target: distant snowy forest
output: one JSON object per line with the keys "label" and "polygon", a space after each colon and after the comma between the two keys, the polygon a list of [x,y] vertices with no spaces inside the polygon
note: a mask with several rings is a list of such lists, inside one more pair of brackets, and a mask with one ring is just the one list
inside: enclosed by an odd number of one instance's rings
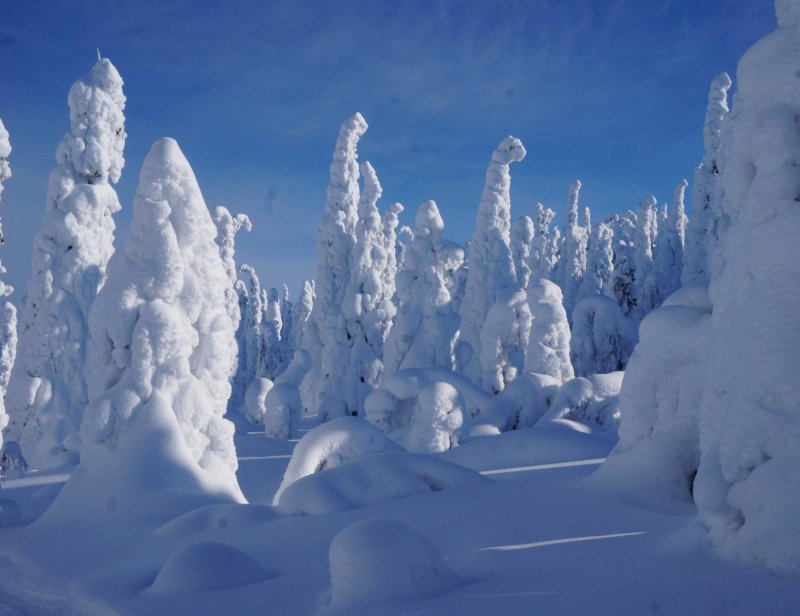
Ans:
{"label": "distant snowy forest", "polygon": [[[0,419],[5,471],[78,467],[39,523],[64,523],[118,506],[138,520],[165,510],[158,498],[175,492],[169,511],[190,511],[195,493],[243,504],[232,418],[256,426],[272,439],[300,439],[273,502],[283,511],[309,514],[309,502],[297,481],[368,454],[443,454],[470,442],[555,422],[589,426],[620,440],[597,476],[693,501],[710,541],[728,555],[790,577],[800,575],[800,342],[798,241],[800,237],[800,80],[800,2],[777,0],[778,29],[744,54],[735,82],[724,72],[710,83],[703,134],[705,146],[691,181],[679,178],[669,204],[647,195],[627,210],[597,221],[580,201],[581,181],[565,187],[564,226],[555,226],[556,211],[542,204],[513,204],[530,215],[511,216],[511,163],[525,164],[526,148],[518,137],[506,136],[490,154],[473,236],[465,246],[447,239],[445,221],[433,200],[417,205],[413,226],[400,226],[401,204],[382,204],[379,172],[357,154],[369,125],[359,112],[344,120],[334,144],[328,189],[317,238],[318,273],[292,294],[276,271],[260,271],[235,259],[236,234],[257,231],[246,215],[207,207],[189,163],[173,139],[156,141],[142,165],[129,235],[114,251],[115,215],[122,207],[113,186],[123,174],[125,134],[123,79],[104,57],[69,90],[70,126],[57,148],[43,223],[35,238],[30,281],[17,310],[8,297],[14,290],[0,283],[5,302],[0,311]],[[330,546],[334,605],[352,588],[338,595],[334,551],[360,538],[344,530]],[[9,134],[0,121],[0,186],[11,178]],[[8,500],[0,501],[0,527],[20,522]],[[477,481],[442,467],[446,486]],[[391,468],[410,468],[424,459],[397,457]],[[686,191],[691,191],[692,215],[683,208]],[[316,429],[300,431],[309,417]]]}

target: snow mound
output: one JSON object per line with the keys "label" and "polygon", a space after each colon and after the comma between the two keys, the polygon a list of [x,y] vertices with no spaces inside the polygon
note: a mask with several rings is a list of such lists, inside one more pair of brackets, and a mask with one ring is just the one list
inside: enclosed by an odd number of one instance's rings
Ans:
{"label": "snow mound", "polygon": [[166,523],[155,532],[156,536],[165,538],[230,529],[238,529],[269,521],[278,517],[274,509],[270,506],[231,504],[226,503],[205,506],[188,512]]}
{"label": "snow mound", "polygon": [[171,594],[233,588],[265,580],[270,576],[262,567],[249,556],[232,546],[215,542],[202,542],[181,549],[168,559],[159,572],[148,592],[159,594]]}
{"label": "snow mound", "polygon": [[22,518],[22,510],[20,506],[16,501],[8,499],[0,500],[0,527],[13,526],[18,525]]}
{"label": "snow mound", "polygon": [[480,432],[486,432],[488,426],[495,428],[497,432],[503,432],[520,427],[530,427],[540,419],[547,411],[553,397],[559,388],[560,382],[555,378],[551,376],[525,372],[508,384],[504,390],[492,398],[483,408],[481,412],[472,422],[469,435],[476,436]]}
{"label": "snow mound", "polygon": [[620,421],[619,398],[624,372],[615,372],[608,374],[596,374],[588,378],[578,377],[563,384],[553,399],[549,410],[540,421],[547,421],[564,419],[582,422],[592,422],[610,429],[616,429]]}
{"label": "snow mound", "polygon": [[382,431],[363,419],[345,416],[334,419],[311,430],[296,445],[282,482],[275,495],[273,504],[277,505],[283,492],[293,483],[301,478],[338,465],[353,459],[372,454],[387,451],[401,451],[401,447],[390,440]]}
{"label": "snow mound", "polygon": [[288,383],[278,383],[268,393],[266,397],[265,410],[263,421],[265,428],[266,437],[281,439],[288,439],[296,436],[298,423],[302,412],[302,405],[298,386]]}
{"label": "snow mound", "polygon": [[435,545],[416,531],[398,522],[390,520],[373,519],[356,523],[342,530],[332,541],[329,554],[331,578],[331,607],[335,610],[345,612],[355,607],[395,600],[417,600],[441,594],[455,588],[458,583],[457,577],[449,570]]}
{"label": "snow mound", "polygon": [[273,386],[273,381],[263,377],[259,377],[254,379],[247,389],[245,395],[245,415],[248,420],[257,424],[261,424],[264,420],[264,416],[266,412],[266,399]]}
{"label": "snow mound", "polygon": [[458,487],[474,485],[490,481],[478,473],[430,455],[389,452],[373,455],[348,462],[327,472],[310,475],[296,481],[283,492],[277,505],[278,510],[289,515],[321,515],[349,510],[395,499]]}
{"label": "snow mound", "polygon": [[411,422],[407,442],[408,451],[425,453],[446,451],[458,445],[459,434],[464,421],[465,405],[463,398],[456,388],[446,382],[435,382],[426,386],[419,392]]}

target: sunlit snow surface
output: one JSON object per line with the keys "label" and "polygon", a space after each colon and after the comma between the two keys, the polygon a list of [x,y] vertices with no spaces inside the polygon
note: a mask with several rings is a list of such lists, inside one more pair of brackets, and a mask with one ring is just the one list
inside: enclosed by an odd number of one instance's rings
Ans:
{"label": "sunlit snow surface", "polygon": [[[289,516],[269,507],[297,441],[267,440],[257,426],[240,421],[237,427],[238,480],[251,505],[210,504],[176,516],[165,510],[151,520],[123,524],[126,512],[118,512],[121,525],[44,529],[30,523],[45,509],[69,474],[68,468],[9,479],[0,491],[0,499],[16,499],[23,507],[23,527],[0,528],[0,614],[210,614],[535,614],[792,614],[800,598],[800,581],[772,576],[766,569],[729,564],[713,553],[689,501],[626,491],[622,485],[609,486],[591,476],[615,444],[613,434],[568,421],[476,439],[435,458],[479,471],[487,481],[469,482],[330,514]],[[330,605],[331,591],[329,549],[335,536],[354,523],[376,519],[394,522],[411,544],[400,559],[379,556],[398,542],[379,536],[370,545],[382,564],[377,575],[369,575],[368,587],[341,571],[337,576],[347,603]],[[338,542],[340,547],[367,541],[386,524],[378,524]],[[334,559],[338,566],[369,566],[369,559],[342,559],[341,548]],[[324,488],[326,471],[339,478],[331,486],[333,490],[346,476],[333,470],[318,472],[317,489]],[[409,568],[419,567],[431,577],[409,578]],[[314,424],[316,418],[305,418],[300,429],[301,438]],[[367,469],[367,457],[358,459],[359,468]],[[431,544],[436,554],[424,557]]]}

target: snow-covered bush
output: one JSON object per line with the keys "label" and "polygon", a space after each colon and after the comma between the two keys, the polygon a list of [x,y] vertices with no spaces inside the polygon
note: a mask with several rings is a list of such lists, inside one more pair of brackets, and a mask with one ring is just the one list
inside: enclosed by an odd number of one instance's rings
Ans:
{"label": "snow-covered bush", "polygon": [[277,383],[268,393],[266,397],[265,412],[263,419],[266,436],[271,438],[286,439],[294,438],[297,434],[298,425],[302,411],[302,406],[298,386],[288,383]]}
{"label": "snow-covered bush", "polygon": [[386,452],[352,460],[325,472],[306,476],[293,483],[282,493],[277,508],[280,512],[290,515],[321,515],[345,511],[395,499],[463,486],[477,485],[490,481],[481,474],[430,455],[401,452]]}
{"label": "snow-covered bush", "polygon": [[488,427],[493,428],[498,433],[518,428],[533,426],[547,411],[553,397],[562,383],[553,376],[524,372],[516,378],[501,392],[493,397],[481,410],[480,414],[472,420],[470,434],[487,434],[492,432]]}
{"label": "snow-covered bush", "polygon": [[124,164],[123,151],[125,142],[123,82],[114,66],[106,59],[99,59],[90,72],[73,84],[68,97],[71,124],[56,151],[57,164],[50,176],[45,219],[34,240],[32,271],[25,304],[21,312],[17,361],[11,376],[7,398],[10,416],[9,435],[22,444],[34,466],[48,465],[47,452],[61,445],[67,436],[78,431],[88,399],[86,378],[87,366],[88,315],[96,294],[105,282],[107,262],[114,251],[114,222],[112,216],[121,208],[112,184],[118,181]]}
{"label": "snow-covered bush", "polygon": [[543,417],[541,421],[564,419],[597,424],[611,430],[616,430],[620,422],[619,397],[624,372],[615,372],[608,374],[595,374],[588,378],[578,377],[564,383],[553,397],[549,410]]}
{"label": "snow-covered bush", "polygon": [[487,313],[480,335],[481,365],[483,369],[483,385],[489,392],[496,393],[501,391],[523,371],[531,329],[532,317],[526,292],[521,289],[512,294],[499,297]]}
{"label": "snow-covered bush", "polygon": [[244,401],[245,405],[245,417],[250,421],[257,424],[263,423],[266,410],[266,397],[273,387],[273,381],[264,377],[256,377],[247,388]]}
{"label": "snow-covered bush", "polygon": [[636,329],[632,321],[626,318],[615,301],[605,296],[595,295],[581,300],[576,306],[573,312],[573,324],[570,345],[570,356],[576,376],[587,376],[597,373],[608,373],[624,369],[636,342]]}
{"label": "snow-covered bush", "polygon": [[386,451],[402,451],[401,447],[393,442],[380,430],[364,419],[346,416],[334,419],[318,426],[304,435],[296,445],[281,484],[274,497],[273,504],[277,505],[280,501],[282,493],[292,484],[302,477],[334,467],[356,458]]}
{"label": "snow-covered bush", "polygon": [[332,541],[329,554],[331,578],[331,608],[342,613],[351,613],[355,610],[377,602],[419,600],[449,591],[458,585],[458,578],[449,570],[436,546],[427,538],[405,525],[393,520],[372,519],[355,523],[341,531]]}
{"label": "snow-covered bush", "polygon": [[105,511],[108,498],[131,515],[159,506],[153,495],[174,493],[208,495],[243,501],[236,479],[237,460],[233,442],[234,426],[223,417],[230,392],[229,380],[234,336],[228,304],[232,297],[224,291],[231,285],[215,242],[216,230],[190,166],[174,140],[165,138],[155,142],[143,163],[133,208],[133,218],[129,237],[109,262],[108,280],[94,302],[89,319],[91,334],[89,349],[89,403],[82,423],[81,465],[68,481],[51,511],[83,515]]}
{"label": "snow-covered bush", "polygon": [[466,367],[466,374],[476,383],[482,382],[484,373],[494,373],[493,366],[481,366],[482,358],[480,333],[489,311],[495,302],[519,290],[510,247],[510,214],[511,208],[510,191],[511,179],[509,171],[510,163],[522,160],[527,153],[520,139],[508,136],[496,147],[489,165],[477,217],[475,231],[469,245],[468,256],[469,265],[463,302],[460,307],[461,321],[461,341],[472,346],[471,362]]}
{"label": "snow-covered bush", "polygon": [[529,286],[527,293],[532,322],[524,371],[551,376],[561,382],[573,378],[574,373],[569,354],[570,340],[570,331],[560,289],[555,283],[542,279]]}
{"label": "snow-covered bush", "polygon": [[460,433],[466,413],[466,406],[462,397],[456,388],[448,383],[436,381],[425,386],[418,394],[406,443],[409,451],[424,453],[439,453],[458,445]]}

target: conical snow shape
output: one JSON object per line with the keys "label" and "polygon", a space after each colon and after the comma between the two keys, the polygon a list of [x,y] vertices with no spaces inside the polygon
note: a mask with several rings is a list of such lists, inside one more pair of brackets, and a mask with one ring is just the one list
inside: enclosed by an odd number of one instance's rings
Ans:
{"label": "conical snow shape", "polygon": [[231,284],[215,242],[216,231],[190,166],[174,140],[164,138],[155,143],[144,161],[134,202],[131,235],[109,263],[108,280],[95,301],[90,315],[89,380],[90,402],[85,413],[81,431],[83,442],[81,465],[60,496],[54,509],[84,499],[89,503],[108,497],[132,512],[144,512],[158,500],[154,492],[178,492],[243,501],[235,476],[237,462],[233,440],[234,426],[223,417],[230,392],[229,380],[235,347],[228,302],[235,301],[227,291]]}

